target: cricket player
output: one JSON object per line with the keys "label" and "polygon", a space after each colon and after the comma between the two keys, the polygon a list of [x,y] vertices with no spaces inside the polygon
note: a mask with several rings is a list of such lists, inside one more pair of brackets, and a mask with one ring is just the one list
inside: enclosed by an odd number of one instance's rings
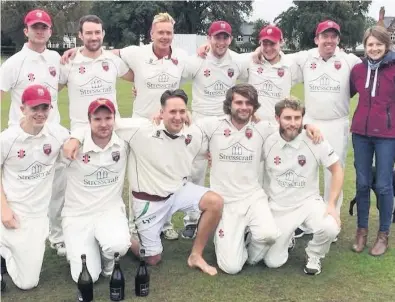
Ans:
{"label": "cricket player", "polygon": [[[162,122],[158,127],[147,119],[122,119],[118,124],[119,130],[116,131],[120,137],[127,141],[134,155],[134,160],[129,162],[130,167],[134,172],[131,182],[134,212],[136,216],[136,226],[142,243],[132,239],[131,249],[135,255],[139,255],[140,247],[144,247],[147,263],[154,266],[160,261],[163,249],[160,236],[164,223],[178,210],[186,211],[195,210],[202,211],[196,236],[188,262],[189,267],[196,267],[210,275],[216,275],[218,270],[206,263],[202,256],[204,248],[210,235],[216,228],[220,219],[223,205],[223,198],[206,188],[194,184],[189,181],[192,169],[192,163],[195,157],[205,155],[207,148],[201,130],[196,126],[188,127],[184,126],[187,116],[187,104],[188,98],[184,91],[178,89],[173,91],[165,91],[160,99],[161,107]],[[74,148],[70,146],[68,153],[73,158]],[[81,135],[73,132],[72,136],[82,140]],[[71,140],[69,144],[74,145],[76,140]]]}
{"label": "cricket player", "polygon": [[116,82],[119,77],[128,81],[133,81],[133,73],[121,59],[110,51],[104,50],[102,47],[105,34],[102,20],[95,15],[85,15],[79,21],[79,37],[85,46],[78,50],[74,58],[69,61],[66,65],[61,65],[59,84],[60,84],[60,89],[67,84],[68,90],[70,124],[71,130],[88,124],[88,117],[86,113],[89,105],[97,96],[108,99],[114,103],[117,115],[119,116],[116,97]]}
{"label": "cricket player", "polygon": [[[30,85],[37,84],[43,85],[51,92],[51,102],[52,110],[49,111],[48,122],[60,124],[60,117],[58,107],[58,88],[60,64],[60,55],[55,51],[47,50],[46,45],[52,34],[52,23],[51,18],[48,13],[40,9],[36,9],[27,13],[24,20],[25,27],[24,31],[27,41],[21,50],[6,60],[0,67],[0,87],[2,100],[6,92],[10,92],[11,96],[11,103],[9,115],[9,126],[18,125],[23,115],[20,109],[22,92]],[[54,183],[52,187],[52,195],[49,209],[50,233],[49,238],[52,248],[56,249],[59,256],[64,256],[66,252],[64,245],[60,214],[64,201],[64,192],[66,184],[63,171],[61,166],[57,166],[55,172]]]}
{"label": "cricket player", "polygon": [[[265,170],[268,175],[269,182],[268,186],[269,204],[276,223],[280,229],[281,235],[272,246],[268,246],[264,255],[264,261],[269,268],[276,268],[281,266],[288,260],[288,247],[296,229],[301,225],[312,230],[313,236],[306,249],[306,263],[304,269],[305,274],[318,275],[321,271],[321,260],[328,253],[331,243],[340,231],[340,217],[335,207],[343,185],[343,169],[339,158],[334,150],[326,140],[318,144],[312,144],[302,126],[305,111],[303,105],[297,100],[285,99],[276,104],[275,109],[276,117],[280,127],[279,132],[274,133],[266,139],[264,146]],[[332,175],[331,188],[328,200],[324,201],[319,193],[318,176],[320,164],[330,171]]]}
{"label": "cricket player", "polygon": [[[322,132],[324,137],[334,149],[339,158],[342,165],[344,168],[347,152],[349,129],[350,95],[350,74],[352,67],[361,62],[359,58],[352,54],[348,54],[337,48],[340,41],[340,26],[334,21],[328,20],[319,23],[316,29],[316,35],[314,40],[317,47],[311,50],[299,52],[292,57],[301,68],[303,73],[305,105],[306,105],[306,112],[305,123],[310,123],[316,125]],[[324,172],[325,187],[324,192],[324,200],[328,202],[331,190],[331,173],[327,168]],[[343,199],[342,191],[336,206],[339,215]]]}
{"label": "cricket player", "polygon": [[130,246],[130,237],[124,202],[122,198],[122,194],[129,150],[126,142],[117,136],[113,130],[116,112],[115,103],[108,99],[100,98],[90,103],[87,110],[90,128],[86,133],[82,145],[79,149],[75,160],[68,163],[66,170],[67,180],[65,203],[62,213],[62,223],[67,251],[67,257],[70,263],[71,274],[74,281],[77,282],[81,271],[81,254],[87,254],[87,267],[95,283],[101,274],[106,277],[111,276],[114,265],[114,253],[118,252],[122,257],[127,252]]}
{"label": "cricket player", "polygon": [[[207,39],[210,46],[210,49],[205,59],[197,56],[189,58],[184,70],[183,77],[184,80],[192,80],[192,117],[194,123],[205,117],[212,116],[223,116],[223,100],[227,90],[234,86],[238,80],[246,80],[247,76],[247,70],[243,71],[242,58],[228,48],[232,41],[232,29],[229,23],[225,21],[215,21],[209,26]],[[192,182],[200,186],[204,186],[207,167],[207,159],[203,158],[200,160],[195,160],[192,175]],[[199,216],[199,212],[190,212],[184,218],[184,222],[185,228],[181,234],[183,238],[193,238],[196,233],[197,223]]]}
{"label": "cricket player", "polygon": [[23,115],[19,123],[12,125],[0,134],[1,154],[1,197],[0,254],[5,260],[9,276],[17,287],[24,290],[32,289],[38,285],[47,239],[49,232],[48,209],[51,198],[51,189],[55,172],[56,163],[62,145],[69,136],[68,131],[57,123],[49,123],[48,118],[51,114],[51,93],[44,85],[30,85],[22,92],[20,109]]}

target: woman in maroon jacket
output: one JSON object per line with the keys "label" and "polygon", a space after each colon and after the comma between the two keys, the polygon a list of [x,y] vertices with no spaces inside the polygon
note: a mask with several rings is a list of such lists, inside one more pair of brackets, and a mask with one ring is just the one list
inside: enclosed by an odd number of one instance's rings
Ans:
{"label": "woman in maroon jacket", "polygon": [[357,214],[358,226],[353,251],[359,253],[363,251],[366,245],[368,230],[368,223],[370,203],[370,192],[372,181],[372,162],[374,154],[377,173],[376,181],[379,207],[380,226],[377,238],[369,253],[374,256],[379,256],[385,253],[388,247],[388,239],[391,222],[394,199],[392,183],[393,175],[393,167],[395,159],[395,53],[390,50],[391,44],[390,36],[384,27],[375,26],[368,29],[365,33],[363,41],[366,57],[362,63],[355,65],[351,72],[350,81],[351,96],[359,93],[358,105],[354,114],[351,128],[354,151],[354,164],[356,171],[356,186]]}

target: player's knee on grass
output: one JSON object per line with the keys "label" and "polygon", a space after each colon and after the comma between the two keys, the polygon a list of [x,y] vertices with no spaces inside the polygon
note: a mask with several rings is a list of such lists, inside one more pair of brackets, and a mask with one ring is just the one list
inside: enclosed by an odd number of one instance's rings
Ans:
{"label": "player's knee on grass", "polygon": [[127,241],[123,241],[113,242],[108,244],[104,244],[102,247],[102,250],[105,257],[109,259],[113,258],[114,254],[117,252],[121,255],[119,256],[124,256],[127,252],[131,245],[131,242],[126,240]]}
{"label": "player's knee on grass", "polygon": [[269,251],[265,256],[264,261],[265,263],[268,268],[278,268],[282,266],[287,262],[288,258],[288,252],[287,252],[283,255],[271,255]]}
{"label": "player's knee on grass", "polygon": [[39,281],[39,273],[29,273],[25,271],[21,274],[19,274],[17,278],[13,279],[12,279],[14,283],[19,289],[24,290],[30,290],[34,288],[38,285]]}
{"label": "player's knee on grass", "polygon": [[201,211],[205,211],[208,210],[222,213],[223,206],[224,202],[222,197],[218,194],[212,191],[207,191],[209,192],[205,193],[199,203],[199,207]]}
{"label": "player's knee on grass", "polygon": [[156,266],[161,260],[161,254],[153,256],[150,256],[146,257],[146,263],[152,266]]}
{"label": "player's knee on grass", "polygon": [[276,226],[271,227],[267,226],[269,227],[265,227],[255,230],[252,234],[251,240],[256,242],[265,244],[270,245],[274,243],[280,235],[280,231],[279,230]]}
{"label": "player's knee on grass", "polygon": [[218,256],[217,261],[217,263],[220,269],[226,273],[229,274],[235,274],[239,273],[242,269],[243,265],[243,263],[235,261],[228,261],[231,259],[224,259],[224,257],[220,258]]}

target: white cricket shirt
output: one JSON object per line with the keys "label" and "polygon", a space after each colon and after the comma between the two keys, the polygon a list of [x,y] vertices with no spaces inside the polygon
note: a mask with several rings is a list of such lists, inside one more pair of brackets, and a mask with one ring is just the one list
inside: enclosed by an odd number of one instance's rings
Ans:
{"label": "white cricket shirt", "polygon": [[124,204],[122,196],[127,161],[128,151],[128,145],[113,132],[110,142],[103,149],[97,146],[93,141],[91,137],[90,128],[85,135],[83,145],[80,147],[77,159],[70,162],[66,169],[67,181],[67,186],[65,196],[65,202],[61,216],[77,216],[96,213],[116,208],[124,208]]}
{"label": "white cricket shirt", "polygon": [[117,115],[119,116],[117,101],[116,88],[117,78],[126,74],[129,70],[125,63],[117,56],[110,51],[102,50],[102,54],[98,58],[94,59],[85,56],[78,50],[74,59],[67,64],[61,66],[60,84],[67,84],[68,88],[70,124],[71,130],[88,124],[88,107],[91,102],[99,98],[106,98],[113,102],[117,111]]}
{"label": "white cricket shirt", "polygon": [[10,91],[11,95],[11,101],[8,125],[19,125],[20,119],[24,116],[19,107],[22,105],[21,99],[23,92],[28,86],[38,84],[45,86],[50,92],[53,109],[51,110],[47,120],[49,122],[60,123],[60,117],[58,107],[58,87],[60,68],[60,55],[55,51],[46,49],[41,54],[32,50],[25,44],[21,51],[18,52],[6,60],[0,67],[0,90],[5,91]]}
{"label": "white cricket shirt", "polygon": [[161,107],[160,102],[160,98],[164,91],[177,89],[179,88],[182,75],[186,62],[187,53],[184,50],[175,48],[172,49],[171,57],[165,57],[161,59],[157,58],[153,51],[152,44],[141,46],[130,46],[120,50],[120,56],[134,72],[134,84],[137,91],[137,95],[134,101],[133,108],[133,115],[150,119],[159,112]]}
{"label": "white cricket shirt", "polygon": [[342,51],[337,48],[333,56],[326,61],[319,55],[318,48],[314,48],[307,51],[302,51],[293,55],[298,65],[302,68],[304,83],[304,94],[306,110],[306,117],[321,120],[330,120],[349,116],[350,91],[350,87],[349,83],[350,73],[353,66],[361,62],[359,58],[352,54],[348,54]]}
{"label": "white cricket shirt", "polygon": [[340,159],[326,140],[318,144],[314,144],[307,136],[304,129],[301,134],[291,142],[287,142],[280,136],[279,131],[268,137],[264,145],[265,171],[267,173],[269,183],[266,187],[268,190],[269,200],[277,203],[282,206],[288,207],[300,205],[306,199],[312,196],[320,194],[318,181],[319,173],[319,166],[323,165],[326,169]]}
{"label": "white cricket shirt", "polygon": [[55,164],[62,146],[69,136],[69,131],[58,124],[52,123],[46,123],[40,133],[35,136],[25,133],[19,125],[13,125],[0,133],[1,154],[2,184],[9,206],[18,215],[32,217],[42,217],[47,215],[49,203],[51,198]]}

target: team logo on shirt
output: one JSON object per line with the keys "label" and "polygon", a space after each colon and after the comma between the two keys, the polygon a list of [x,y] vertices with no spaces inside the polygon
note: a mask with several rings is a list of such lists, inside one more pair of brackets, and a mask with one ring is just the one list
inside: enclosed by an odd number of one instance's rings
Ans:
{"label": "team logo on shirt", "polygon": [[52,150],[51,144],[44,144],[43,146],[43,150],[44,154],[48,155],[49,156],[51,154]]}
{"label": "team logo on shirt", "polygon": [[56,75],[56,68],[52,66],[50,66],[49,68],[49,72],[54,78]]}
{"label": "team logo on shirt", "polygon": [[281,164],[281,157],[277,156],[274,158],[274,164],[277,165]]}
{"label": "team logo on shirt", "polygon": [[146,84],[148,89],[176,89],[179,85],[179,78],[168,73],[163,71],[159,73],[150,78],[146,79]]}
{"label": "team logo on shirt", "polygon": [[245,136],[249,139],[253,136],[253,132],[251,128],[247,128],[245,131]]}
{"label": "team logo on shirt", "polygon": [[209,69],[205,69],[204,71],[204,75],[205,77],[209,77],[210,75],[210,70]]}
{"label": "team logo on shirt", "polygon": [[310,67],[312,70],[316,69],[317,65],[316,63],[312,63],[311,62]]}
{"label": "team logo on shirt", "polygon": [[84,154],[82,157],[82,160],[86,165],[89,161],[90,163],[90,156],[88,154]]}
{"label": "team logo on shirt", "polygon": [[120,158],[120,153],[119,151],[116,151],[112,152],[112,157],[113,161],[118,162]]}
{"label": "team logo on shirt", "polygon": [[303,167],[306,163],[306,157],[303,155],[299,155],[298,157],[298,161],[299,165]]}
{"label": "team logo on shirt", "polygon": [[336,93],[340,93],[340,82],[334,79],[327,74],[325,73],[315,79],[310,81],[309,84],[309,88],[311,92],[319,92]]}
{"label": "team logo on shirt", "polygon": [[214,97],[225,96],[226,92],[230,87],[230,86],[220,80],[218,80],[216,81],[210,85],[205,87],[204,90],[204,92],[205,96],[210,97]]}
{"label": "team logo on shirt", "polygon": [[277,73],[279,77],[283,77],[285,72],[283,68],[279,68],[277,71]]}
{"label": "team logo on shirt", "polygon": [[297,174],[295,171],[291,170],[287,170],[287,171],[280,175],[276,177],[277,182],[279,186],[287,188],[293,187],[294,188],[301,188],[305,187],[306,183],[306,177]]}
{"label": "team logo on shirt", "polygon": [[228,75],[231,79],[234,75],[234,69],[233,68],[229,68],[227,72]]}
{"label": "team logo on shirt", "polygon": [[51,174],[53,164],[48,165],[37,161],[34,161],[27,169],[20,171],[18,171],[18,179],[21,180],[31,180],[44,179]]}
{"label": "team logo on shirt", "polygon": [[102,63],[102,67],[104,71],[108,71],[109,69],[109,65],[107,61],[103,61]]}
{"label": "team logo on shirt", "polygon": [[256,88],[259,96],[269,97],[272,98],[279,99],[283,96],[281,87],[277,86],[273,81],[269,80],[264,80],[263,82],[253,86],[257,87]]}
{"label": "team logo on shirt", "polygon": [[21,159],[25,157],[26,155],[26,154],[25,150],[21,149],[17,152],[18,158],[20,158]]}
{"label": "team logo on shirt", "polygon": [[341,62],[339,61],[335,61],[334,64],[335,69],[338,70],[341,68]]}
{"label": "team logo on shirt", "polygon": [[190,144],[192,139],[192,135],[190,134],[188,134],[185,139],[185,144],[188,145]]}
{"label": "team logo on shirt", "polygon": [[33,73],[29,73],[28,75],[28,79],[31,83],[32,82],[35,80],[35,75]]}
{"label": "team logo on shirt", "polygon": [[222,238],[224,237],[224,233],[223,229],[219,229],[218,234],[219,237]]}
{"label": "team logo on shirt", "polygon": [[229,128],[224,130],[224,135],[225,137],[229,137],[231,135],[231,131]]}
{"label": "team logo on shirt", "polygon": [[84,66],[80,66],[79,68],[79,72],[80,74],[84,74],[86,71],[85,67]]}
{"label": "team logo on shirt", "polygon": [[176,58],[171,58],[172,63],[177,66],[178,64],[178,59]]}
{"label": "team logo on shirt", "polygon": [[257,70],[258,75],[259,74],[262,74],[263,72],[263,68],[261,67],[260,66]]}
{"label": "team logo on shirt", "polygon": [[96,171],[88,175],[84,175],[84,186],[89,187],[100,187],[105,186],[112,185],[117,183],[119,179],[119,176],[117,172],[114,172],[110,170],[105,167],[99,167]]}
{"label": "team logo on shirt", "polygon": [[221,149],[219,153],[219,159],[220,161],[229,162],[234,162],[249,163],[253,161],[254,157],[254,151],[248,149],[244,146],[238,142],[224,149]]}

